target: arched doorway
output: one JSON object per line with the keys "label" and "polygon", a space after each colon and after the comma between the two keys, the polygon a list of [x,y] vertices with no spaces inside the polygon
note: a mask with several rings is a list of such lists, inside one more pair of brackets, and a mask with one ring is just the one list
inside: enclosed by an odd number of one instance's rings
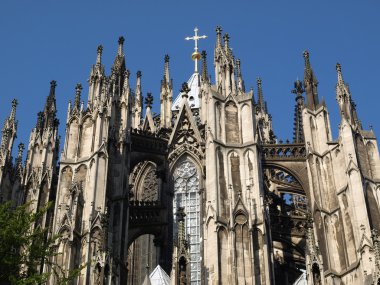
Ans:
{"label": "arched doorway", "polygon": [[141,285],[144,281],[147,276],[155,269],[158,264],[159,250],[154,244],[154,235],[149,234],[145,234],[140,236],[132,242],[128,249],[128,284],[133,285]]}

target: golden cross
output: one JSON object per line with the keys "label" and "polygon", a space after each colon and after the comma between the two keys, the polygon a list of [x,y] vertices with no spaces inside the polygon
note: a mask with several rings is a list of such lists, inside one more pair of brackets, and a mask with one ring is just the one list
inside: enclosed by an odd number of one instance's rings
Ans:
{"label": "golden cross", "polygon": [[197,74],[198,70],[198,61],[201,57],[201,55],[198,51],[198,40],[200,39],[204,39],[208,37],[206,35],[200,36],[198,36],[198,29],[199,28],[195,27],[194,32],[195,33],[193,37],[186,37],[185,40],[193,40],[195,41],[195,45],[193,55],[192,53],[192,58],[195,62],[195,71]]}

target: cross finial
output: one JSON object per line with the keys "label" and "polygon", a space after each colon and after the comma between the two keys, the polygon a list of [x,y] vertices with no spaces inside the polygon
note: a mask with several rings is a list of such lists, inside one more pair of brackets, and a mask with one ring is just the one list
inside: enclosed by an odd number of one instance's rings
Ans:
{"label": "cross finial", "polygon": [[192,37],[186,37],[185,40],[194,40],[195,44],[194,51],[192,54],[192,58],[195,62],[195,72],[198,73],[198,61],[201,57],[201,55],[198,51],[198,40],[200,39],[204,39],[208,37],[206,35],[200,36],[198,36],[198,29],[199,28],[195,27],[194,32],[194,36]]}

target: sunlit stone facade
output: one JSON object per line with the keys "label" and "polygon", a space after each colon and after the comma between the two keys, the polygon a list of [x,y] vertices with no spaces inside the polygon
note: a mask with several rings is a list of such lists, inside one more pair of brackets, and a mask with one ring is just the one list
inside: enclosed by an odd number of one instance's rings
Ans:
{"label": "sunlit stone facade", "polygon": [[[12,148],[17,129],[15,100],[3,129],[0,151],[0,194],[2,200],[14,200],[20,203],[32,201],[31,212],[49,201],[54,201],[54,208],[39,221],[40,226],[49,227],[51,234],[61,235],[55,247],[60,254],[52,261],[67,269],[86,266],[72,284],[148,284],[161,278],[172,284],[253,284],[257,285],[284,284],[335,285],[380,284],[380,249],[378,233],[380,229],[380,165],[378,145],[374,132],[362,128],[349,88],[343,79],[341,66],[337,64],[336,97],[341,117],[337,138],[333,138],[326,103],[320,100],[317,92],[318,82],[309,60],[308,52],[304,53],[304,79],[294,83],[295,104],[293,141],[283,142],[276,138],[264,96],[264,85],[261,79],[257,79],[257,91],[245,89],[240,60],[235,58],[229,45],[229,37],[218,26],[213,60],[215,81],[211,82],[207,67],[206,52],[192,54],[194,60],[201,59],[201,72],[195,71],[176,97],[169,71],[169,56],[164,57],[164,75],[161,81],[159,99],[160,115],[153,115],[153,94],[142,95],[142,73],[137,71],[135,88],[130,85],[130,72],[126,66],[122,37],[110,74],[106,75],[102,60],[102,46],[98,47],[96,61],[90,72],[87,101],[82,103],[82,85],[76,85],[74,101],[68,105],[62,152],[59,157],[58,121],[56,117],[55,82],[51,82],[50,92],[43,111],[39,113],[36,126],[31,133],[25,165],[22,164],[22,144],[14,164],[11,157]],[[56,284],[53,275],[49,284]]]}

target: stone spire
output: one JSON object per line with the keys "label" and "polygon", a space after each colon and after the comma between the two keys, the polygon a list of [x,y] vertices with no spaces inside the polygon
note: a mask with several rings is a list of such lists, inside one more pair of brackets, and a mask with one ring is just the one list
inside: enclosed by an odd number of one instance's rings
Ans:
{"label": "stone spire", "polygon": [[21,176],[22,166],[22,158],[23,152],[25,148],[23,143],[20,143],[18,146],[18,152],[15,163],[17,174]]}
{"label": "stone spire", "polygon": [[123,75],[124,72],[126,68],[125,65],[125,58],[123,50],[124,39],[125,38],[121,36],[118,40],[118,51],[116,56],[114,62],[112,69],[112,72],[115,76],[115,74],[119,75]]}
{"label": "stone spire", "polygon": [[262,81],[260,77],[258,77],[257,80],[258,96],[257,106],[259,109],[260,110],[265,111],[265,102],[263,98],[262,85]]}
{"label": "stone spire", "polygon": [[240,59],[238,59],[236,60],[237,72],[238,90],[242,92],[245,92],[245,88],[243,79],[242,78],[241,67],[241,63]]}
{"label": "stone spire", "polygon": [[162,82],[161,80],[160,101],[160,126],[164,128],[169,128],[171,125],[171,117],[172,99],[173,95],[172,80],[170,79],[169,66],[169,55],[166,54],[164,58],[164,74]]}
{"label": "stone spire", "polygon": [[37,118],[36,129],[40,131],[42,131],[44,127],[44,113],[42,112],[38,112],[37,114]]}
{"label": "stone spire", "polygon": [[75,91],[76,89],[76,93],[74,101],[74,110],[75,108],[79,111],[80,110],[81,96],[82,86],[79,82],[76,86]]}
{"label": "stone spire", "polygon": [[201,72],[202,76],[201,77],[202,81],[207,82],[209,81],[209,78],[207,68],[207,54],[205,50],[203,50],[201,54],[202,58],[202,74]]}
{"label": "stone spire", "polygon": [[120,36],[122,37],[119,37],[118,42],[118,55],[121,56],[123,55],[123,45],[125,40],[124,37]]}
{"label": "stone spire", "polygon": [[13,99],[12,102],[12,106],[11,113],[9,117],[9,121],[10,123],[14,123],[15,121],[16,108],[18,104],[17,100],[15,99]]}
{"label": "stone spire", "polygon": [[303,143],[304,141],[303,124],[302,116],[302,112],[304,105],[304,100],[302,95],[305,90],[303,89],[302,82],[297,79],[294,83],[294,88],[291,92],[295,94],[296,98],[295,97],[296,103],[294,113],[294,118],[293,139],[293,143]]}
{"label": "stone spire", "polygon": [[222,47],[222,36],[221,38],[222,28],[219,26],[217,26],[216,29],[217,40],[216,43],[216,47]]}
{"label": "stone spire", "polygon": [[225,50],[228,51],[229,51],[229,41],[230,37],[228,33],[225,33],[223,37]]}
{"label": "stone spire", "polygon": [[101,66],[102,64],[102,58],[103,46],[101,45],[100,44],[97,48],[97,53],[96,66]]}
{"label": "stone spire", "polygon": [[168,54],[166,54],[164,58],[164,82],[168,85],[170,85],[171,82],[170,81],[169,64],[169,60],[170,58]]}
{"label": "stone spire", "polygon": [[356,105],[353,100],[349,89],[348,85],[344,82],[342,72],[341,66],[338,62],[336,65],[337,76],[336,93],[336,99],[339,105],[341,116],[345,118],[353,127],[357,127],[362,128],[356,110]]}
{"label": "stone spire", "polygon": [[137,129],[140,127],[141,120],[142,116],[142,104],[143,100],[142,96],[141,79],[141,75],[142,77],[141,71],[137,71],[137,78],[135,94],[133,108],[133,117],[132,128]]}
{"label": "stone spire", "polygon": [[9,116],[5,121],[2,133],[3,133],[2,144],[4,148],[4,150],[7,149],[11,152],[12,147],[14,138],[16,137],[17,123],[15,116],[16,116],[16,110],[18,103],[16,99],[12,99],[12,105],[11,112]]}
{"label": "stone spire", "polygon": [[304,50],[303,55],[305,63],[304,74],[304,85],[306,93],[306,107],[312,110],[316,110],[319,105],[319,101],[317,88],[318,82],[315,76],[309,60],[309,52]]}
{"label": "stone spire", "polygon": [[51,127],[55,124],[56,120],[56,106],[55,89],[57,85],[56,81],[53,79],[50,83],[50,91],[48,96],[46,102],[43,113],[44,117],[44,123],[43,128]]}
{"label": "stone spire", "polygon": [[128,90],[129,92],[130,86],[129,80],[130,76],[130,71],[127,69],[124,73],[124,79],[123,90],[123,94],[125,94]]}
{"label": "stone spire", "polygon": [[89,81],[88,79],[89,85],[88,99],[87,103],[89,108],[91,109],[95,107],[99,102],[98,103],[98,98],[100,98],[102,86],[103,81],[105,81],[105,76],[104,67],[102,64],[102,56],[103,48],[100,44],[97,48],[97,56],[95,65],[93,65],[90,74]]}

